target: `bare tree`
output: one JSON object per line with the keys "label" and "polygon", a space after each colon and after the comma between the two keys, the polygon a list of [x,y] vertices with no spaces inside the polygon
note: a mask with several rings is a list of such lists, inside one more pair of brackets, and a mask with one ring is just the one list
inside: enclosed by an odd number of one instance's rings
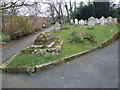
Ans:
{"label": "bare tree", "polygon": [[22,0],[17,0],[14,2],[12,1],[10,2],[3,0],[2,4],[0,6],[1,8],[0,9],[3,9],[1,10],[6,9],[18,7],[25,6],[30,6],[34,4],[32,3],[33,4],[28,4],[28,3],[24,1],[26,0],[20,1]]}
{"label": "bare tree", "polygon": [[54,13],[55,15],[54,10],[54,2],[52,2],[48,5],[50,5],[50,14],[52,18],[53,23],[55,23],[55,18]]}
{"label": "bare tree", "polygon": [[70,15],[67,3],[65,0],[65,6],[67,14],[67,21],[70,22]]}

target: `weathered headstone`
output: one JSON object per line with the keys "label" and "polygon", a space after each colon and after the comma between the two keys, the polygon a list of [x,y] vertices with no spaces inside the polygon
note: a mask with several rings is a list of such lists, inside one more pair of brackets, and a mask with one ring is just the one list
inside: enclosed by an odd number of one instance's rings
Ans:
{"label": "weathered headstone", "polygon": [[100,20],[97,18],[96,17],[95,22],[96,24],[100,24]]}
{"label": "weathered headstone", "polygon": [[100,25],[105,25],[105,19],[103,15],[100,19]]}
{"label": "weathered headstone", "polygon": [[114,18],[114,24],[118,24],[117,18]]}
{"label": "weathered headstone", "polygon": [[87,20],[85,20],[84,24],[87,25]]}
{"label": "weathered headstone", "polygon": [[72,18],[70,21],[70,23],[72,23],[73,25],[74,22]]}
{"label": "weathered headstone", "polygon": [[55,31],[59,31],[61,28],[61,24],[60,26],[59,22],[56,22],[54,28]]}
{"label": "weathered headstone", "polygon": [[108,25],[109,25],[113,24],[113,20],[114,21],[112,17],[110,15],[107,19],[108,23],[107,21]]}
{"label": "weathered headstone", "polygon": [[106,18],[105,20],[105,24],[108,22]]}
{"label": "weathered headstone", "polygon": [[78,19],[75,19],[75,24],[78,24]]}
{"label": "weathered headstone", "polygon": [[80,21],[79,19],[79,24],[82,26],[84,26],[85,22],[82,18]]}
{"label": "weathered headstone", "polygon": [[94,17],[90,17],[88,20],[88,28],[94,28],[95,24],[95,18]]}

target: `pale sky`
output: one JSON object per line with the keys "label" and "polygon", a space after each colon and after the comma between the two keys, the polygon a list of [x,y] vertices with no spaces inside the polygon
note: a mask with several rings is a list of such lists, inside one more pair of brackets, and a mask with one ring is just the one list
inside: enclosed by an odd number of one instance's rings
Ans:
{"label": "pale sky", "polygon": [[[29,16],[29,13],[31,12],[31,13],[34,13],[34,10],[30,10],[33,9],[35,7],[29,8],[29,11],[28,8],[25,7],[23,7],[20,9],[20,15],[26,15],[26,16]],[[42,3],[40,7],[40,9],[41,9],[42,13],[44,13],[44,16],[51,16],[49,15],[50,13],[46,12],[47,8],[49,8],[49,6],[46,4],[43,5]],[[77,2],[77,6],[78,6],[78,3],[82,2],[83,1],[86,4],[88,1],[91,1],[92,2],[93,0],[71,0],[72,3],[76,1]],[[53,2],[60,1],[62,2],[62,1],[70,2],[70,0],[42,0],[42,1],[45,1],[46,2],[47,1],[47,2],[53,1]],[[41,0],[19,0],[21,2],[21,1],[25,1],[30,3],[30,2],[41,2]],[[12,1],[15,2],[16,0],[2,0],[7,2],[10,2]],[[118,4],[118,3],[120,0],[111,0],[111,1],[114,1],[115,3]],[[106,0],[96,0],[97,2],[105,2]],[[28,13],[28,12],[30,12]],[[66,15],[66,14],[64,13]],[[18,0],[17,1],[18,1]],[[108,0],[107,1],[108,1]],[[64,11],[65,12],[65,11]],[[40,16],[41,16],[41,15]]]}
{"label": "pale sky", "polygon": [[[73,2],[77,2],[77,6],[78,6],[78,3],[82,2],[83,1],[84,3],[87,4],[88,1],[91,1],[92,2],[93,0],[71,0],[71,1],[73,3]],[[50,2],[51,1],[52,2],[53,1],[53,2],[60,1],[62,2],[62,1],[70,2],[70,0],[43,0],[44,1]],[[36,1],[36,2],[41,2],[41,0],[24,0],[29,2],[35,2]],[[41,7],[41,10],[45,11],[45,8],[49,7],[47,5],[44,5]],[[120,0],[110,0],[110,1],[114,1],[117,5]],[[97,2],[105,2],[106,0],[96,0]],[[108,0],[107,0],[108,1]],[[49,15],[49,14],[48,15]]]}
{"label": "pale sky", "polygon": [[[76,2],[74,1],[78,2],[78,3],[83,1],[84,2],[92,1],[91,2],[94,0],[71,0],[71,2]],[[55,1],[53,2],[58,1],[63,1],[70,2],[70,0],[42,0],[44,1]],[[34,2],[35,1],[40,2],[41,0],[26,0],[24,1]],[[108,1],[108,0],[95,0],[98,2],[103,2]],[[110,0],[111,1],[115,1],[116,5],[120,0]]]}
{"label": "pale sky", "polygon": [[[92,1],[94,0],[71,0],[71,3],[72,2],[76,2],[74,1],[79,2],[83,2],[81,1],[85,2]],[[69,2],[70,0],[42,0],[45,1],[64,1]],[[28,2],[32,2],[36,1],[37,2],[41,2],[41,0],[24,0]],[[11,2],[11,1],[15,2],[17,0],[2,0],[5,1]],[[107,0],[97,0],[95,1],[101,2],[105,2]],[[115,1],[116,5],[120,0],[109,0],[111,1]],[[25,1],[23,0],[18,0],[21,1]]]}

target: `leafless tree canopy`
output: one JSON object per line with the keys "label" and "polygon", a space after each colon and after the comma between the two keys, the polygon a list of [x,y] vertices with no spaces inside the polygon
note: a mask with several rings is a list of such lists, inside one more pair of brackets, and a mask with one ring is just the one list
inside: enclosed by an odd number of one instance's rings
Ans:
{"label": "leafless tree canopy", "polygon": [[0,5],[1,9],[6,9],[18,7],[25,6],[32,6],[34,4],[32,3],[33,4],[28,4],[28,3],[24,1],[26,0],[20,1],[22,0],[16,0],[14,3],[12,0],[10,1],[3,0],[1,3],[1,7]]}
{"label": "leafless tree canopy", "polygon": [[1,9],[3,10],[3,14],[12,15],[20,15],[39,17],[39,16],[42,17],[49,17],[54,24],[57,21],[61,23],[61,24],[65,22],[65,20],[69,22],[70,20],[70,15],[72,11],[74,5],[75,4],[71,2],[71,0],[68,2],[67,2],[64,0],[54,0],[54,2],[51,0],[35,0],[32,2],[24,0],[15,0],[14,2],[11,0],[3,0],[1,3],[0,8],[1,6],[0,10]]}

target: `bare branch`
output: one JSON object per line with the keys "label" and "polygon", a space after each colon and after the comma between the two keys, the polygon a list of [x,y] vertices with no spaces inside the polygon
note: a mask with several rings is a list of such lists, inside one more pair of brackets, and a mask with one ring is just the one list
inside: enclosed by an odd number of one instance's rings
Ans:
{"label": "bare branch", "polygon": [[24,6],[30,6],[34,5],[34,3],[30,4],[25,3],[24,1],[20,3],[18,3],[19,0],[15,2],[11,2],[5,3],[4,1],[1,7],[0,5],[1,8],[0,9],[3,9],[1,10],[12,8]]}

